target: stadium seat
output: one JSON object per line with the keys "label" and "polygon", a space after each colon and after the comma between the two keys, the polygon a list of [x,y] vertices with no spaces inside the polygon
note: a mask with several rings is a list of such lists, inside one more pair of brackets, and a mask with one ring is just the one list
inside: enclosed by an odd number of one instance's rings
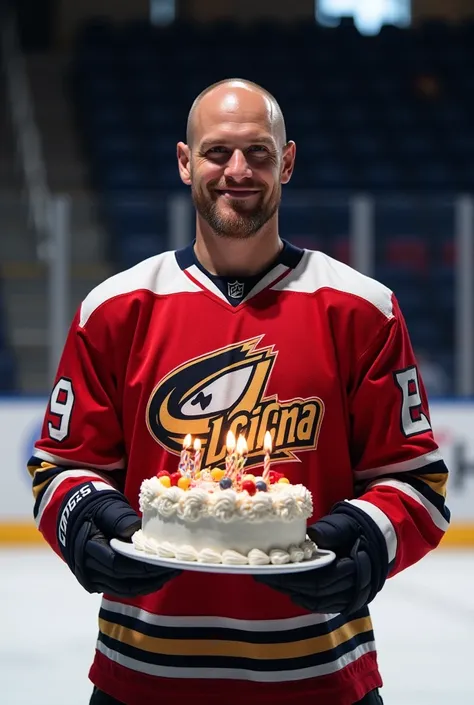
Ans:
{"label": "stadium seat", "polygon": [[422,273],[427,271],[429,259],[427,243],[419,238],[395,238],[386,242],[386,252],[385,261],[389,264],[398,268]]}
{"label": "stadium seat", "polygon": [[114,248],[115,261],[120,269],[126,269],[133,266],[141,261],[154,256],[170,248],[166,239],[154,230],[151,232],[141,232],[137,231],[132,235],[126,235],[115,239]]}
{"label": "stadium seat", "polygon": [[[197,92],[226,75],[245,75],[273,91],[284,109],[289,137],[298,143],[295,175],[285,188],[279,223],[282,235],[302,246],[318,248],[343,261],[349,260],[350,214],[348,196],[357,188],[375,194],[375,224],[376,276],[394,289],[402,303],[418,346],[439,350],[452,365],[450,326],[454,304],[453,267],[455,262],[453,201],[442,196],[462,189],[474,191],[474,139],[471,127],[474,117],[472,62],[474,55],[474,23],[452,25],[433,19],[410,30],[385,25],[374,38],[360,35],[350,20],[333,29],[320,27],[313,21],[282,25],[270,19],[245,28],[227,19],[200,27],[181,20],[167,27],[154,27],[143,20],[117,26],[100,17],[84,26],[77,36],[72,81],[81,136],[105,224],[111,236],[111,250],[117,266],[128,265],[168,245],[167,194],[182,188],[176,168],[175,143],[184,136],[186,113]],[[340,201],[313,195],[315,190],[338,193]],[[436,302],[437,308],[423,308],[424,302]]]}

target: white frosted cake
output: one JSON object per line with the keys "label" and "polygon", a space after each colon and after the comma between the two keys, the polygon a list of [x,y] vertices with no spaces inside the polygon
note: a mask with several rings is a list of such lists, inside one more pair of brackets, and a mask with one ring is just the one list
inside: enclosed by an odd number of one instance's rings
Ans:
{"label": "white frosted cake", "polygon": [[220,469],[207,469],[191,477],[163,472],[152,478],[143,481],[140,491],[140,509],[142,513],[142,527],[132,538],[135,548],[165,558],[175,558],[181,561],[195,561],[206,563],[241,565],[283,564],[308,560],[314,557],[317,548],[306,536],[307,519],[312,515],[312,495],[302,484],[292,485],[279,473],[270,472],[266,479],[248,474],[230,478]]}

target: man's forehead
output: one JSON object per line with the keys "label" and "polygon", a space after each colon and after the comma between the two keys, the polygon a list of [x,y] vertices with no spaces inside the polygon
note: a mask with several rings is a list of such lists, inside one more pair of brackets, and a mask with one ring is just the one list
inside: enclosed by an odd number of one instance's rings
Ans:
{"label": "man's forehead", "polygon": [[256,123],[267,129],[271,129],[273,111],[271,102],[267,97],[252,91],[241,89],[217,90],[204,97],[196,109],[195,118],[196,128],[206,130],[223,122],[248,123]]}
{"label": "man's forehead", "polygon": [[201,134],[196,135],[198,143],[202,146],[213,144],[218,142],[223,145],[236,143],[237,144],[251,143],[266,144],[270,146],[274,146],[276,142],[276,138],[271,131],[267,130],[261,125],[257,123],[243,123],[225,122],[213,126]]}
{"label": "man's forehead", "polygon": [[270,117],[272,110],[271,100],[265,95],[260,92],[244,87],[235,86],[231,87],[221,86],[211,91],[202,98],[198,106],[198,112],[206,113],[231,114],[255,113]]}
{"label": "man's forehead", "polygon": [[251,130],[272,134],[272,127],[271,112],[268,110],[258,110],[247,107],[236,108],[225,110],[221,110],[217,106],[205,111],[199,111],[195,120],[195,129],[198,139],[204,134],[213,131],[220,130],[224,132],[243,132]]}

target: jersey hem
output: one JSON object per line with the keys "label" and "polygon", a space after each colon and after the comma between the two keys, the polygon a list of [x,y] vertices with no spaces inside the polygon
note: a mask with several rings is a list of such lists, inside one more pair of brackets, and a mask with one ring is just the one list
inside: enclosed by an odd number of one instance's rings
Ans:
{"label": "jersey hem", "polygon": [[381,687],[383,683],[376,662],[376,655],[372,653],[362,656],[352,667],[348,667],[340,674],[339,683],[329,683],[328,678],[333,681],[333,676],[323,676],[317,680],[295,681],[268,684],[243,681],[215,679],[207,683],[200,679],[179,680],[151,677],[141,673],[136,673],[122,666],[118,666],[97,651],[89,673],[90,680],[97,688],[127,705],[184,705],[191,702],[195,705],[220,705],[224,702],[228,705],[242,705],[243,700],[247,705],[286,705],[290,702],[297,705],[314,701],[321,705],[353,705],[371,691]]}

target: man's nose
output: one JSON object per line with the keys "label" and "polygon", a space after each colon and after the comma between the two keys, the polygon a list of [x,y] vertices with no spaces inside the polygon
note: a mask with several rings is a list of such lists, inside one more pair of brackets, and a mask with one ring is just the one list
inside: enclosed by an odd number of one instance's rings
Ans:
{"label": "man's nose", "polygon": [[225,175],[228,176],[237,181],[247,179],[252,176],[252,172],[249,166],[245,156],[241,150],[234,150],[232,155],[226,166]]}

